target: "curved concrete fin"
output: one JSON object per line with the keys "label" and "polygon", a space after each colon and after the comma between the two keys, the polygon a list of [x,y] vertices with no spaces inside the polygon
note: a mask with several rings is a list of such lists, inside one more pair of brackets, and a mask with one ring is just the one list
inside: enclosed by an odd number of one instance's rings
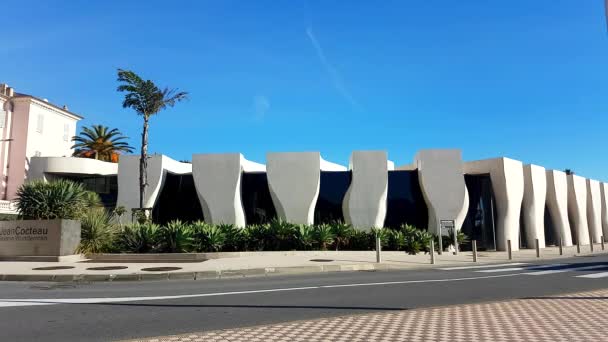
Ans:
{"label": "curved concrete fin", "polygon": [[587,219],[587,187],[585,178],[575,175],[567,175],[568,183],[568,212],[571,225],[572,234],[581,245],[585,245],[589,244],[590,238]]}
{"label": "curved concrete fin", "polygon": [[194,154],[192,158],[194,184],[203,209],[205,221],[214,224],[230,224],[240,227],[244,227],[246,223],[241,198],[241,183],[243,168],[245,160],[241,154],[237,153],[228,153],[226,154]]}
{"label": "curved concrete fin", "polygon": [[587,212],[588,226],[590,237],[594,243],[599,243],[603,234],[602,231],[601,194],[600,184],[597,180],[586,179],[587,193]]}
{"label": "curved concrete fin", "polygon": [[525,237],[528,248],[535,248],[535,240],[538,239],[540,248],[545,248],[545,233],[544,228],[545,226],[544,217],[547,189],[547,180],[545,168],[536,165],[528,164],[523,167],[524,177],[524,194],[522,207],[525,229]]}
{"label": "curved concrete fin", "polygon": [[319,193],[320,183],[321,158],[319,152],[289,152],[287,153],[268,153],[266,166],[268,183],[271,196],[279,218],[292,223],[301,224],[314,224],[314,211]]}
{"label": "curved concrete fin", "polygon": [[562,171],[550,170],[546,170],[547,188],[547,206],[553,225],[555,235],[562,240],[562,246],[572,246],[573,244],[572,235],[568,215],[568,183],[566,174]]}
{"label": "curved concrete fin", "polygon": [[342,208],[346,222],[359,229],[368,230],[371,228],[379,228],[383,227],[387,209],[388,172],[387,153],[384,151],[354,151],[351,156],[349,165],[352,172],[352,180],[344,199]]}

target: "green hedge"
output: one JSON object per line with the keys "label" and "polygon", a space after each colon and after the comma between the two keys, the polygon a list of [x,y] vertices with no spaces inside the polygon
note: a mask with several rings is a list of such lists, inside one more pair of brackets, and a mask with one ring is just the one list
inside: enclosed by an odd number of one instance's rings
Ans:
{"label": "green hedge", "polygon": [[[316,225],[298,225],[278,220],[274,220],[266,224],[252,225],[242,228],[227,224],[213,225],[200,221],[192,223],[186,223],[176,220],[164,225],[158,225],[150,222],[144,223],[137,223],[119,226],[108,220],[105,235],[97,219],[84,219],[83,224],[83,237],[82,246],[89,246],[79,249],[83,252],[159,253],[210,252],[310,250],[375,250],[375,236],[380,236],[383,250],[402,251],[411,254],[429,251],[429,245],[434,236],[426,231],[409,225],[403,225],[398,229],[385,228],[368,231],[358,230],[347,224],[340,222]],[[99,242],[89,241],[97,238]],[[94,231],[86,234],[90,230]]]}

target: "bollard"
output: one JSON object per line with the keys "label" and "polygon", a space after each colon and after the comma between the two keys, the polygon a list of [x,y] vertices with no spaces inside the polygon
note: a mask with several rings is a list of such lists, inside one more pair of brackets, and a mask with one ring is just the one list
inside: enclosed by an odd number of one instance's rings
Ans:
{"label": "bollard", "polygon": [[560,237],[559,242],[559,255],[563,255],[563,247],[562,240]]}
{"label": "bollard", "polygon": [[434,252],[435,254],[434,247],[434,241],[435,240],[431,239],[430,244],[430,254],[431,264],[435,264],[435,257]]}
{"label": "bollard", "polygon": [[511,260],[512,260],[512,251],[511,240],[509,240],[507,241],[507,245],[508,259]]}
{"label": "bollard", "polygon": [[473,258],[473,262],[477,262],[477,249],[476,240],[472,240],[472,244]]}
{"label": "bollard", "polygon": [[604,236],[601,236],[601,249],[604,250],[605,250],[604,240]]}
{"label": "bollard", "polygon": [[540,258],[540,246],[539,239],[537,239],[535,240],[536,248],[536,257],[539,258]]}
{"label": "bollard", "polygon": [[581,250],[580,249],[580,243],[581,242],[577,241],[577,254],[580,254]]}
{"label": "bollard", "polygon": [[381,263],[381,240],[379,236],[376,236],[376,261],[377,263]]}
{"label": "bollard", "polygon": [[590,252],[592,253],[594,252],[594,248],[593,237],[591,237],[590,240]]}

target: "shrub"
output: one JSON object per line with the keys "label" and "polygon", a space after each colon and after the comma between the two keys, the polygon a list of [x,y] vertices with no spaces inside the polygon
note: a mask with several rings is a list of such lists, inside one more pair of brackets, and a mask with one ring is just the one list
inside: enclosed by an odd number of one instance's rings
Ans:
{"label": "shrub", "polygon": [[349,240],[353,233],[354,229],[351,225],[341,222],[335,222],[331,224],[332,232],[335,238],[335,248],[337,252],[340,247],[347,245]]}
{"label": "shrub", "polygon": [[103,204],[99,195],[96,193],[92,191],[85,190],[84,197],[86,207],[91,208],[103,208]]}
{"label": "shrub", "polygon": [[202,221],[198,221],[192,224],[193,235],[193,239],[194,247],[197,252],[217,252],[221,250],[225,243],[226,237],[223,231],[217,226],[208,224]]}
{"label": "shrub", "polygon": [[335,237],[332,231],[332,227],[327,224],[322,224],[320,225],[314,226],[314,235],[315,241],[318,247],[322,250],[327,250],[327,247],[334,242]]}
{"label": "shrub", "polygon": [[386,246],[388,250],[403,251],[406,245],[406,235],[402,232],[404,231],[400,230],[387,229],[387,246]]}
{"label": "shrub", "polygon": [[116,226],[112,221],[112,217],[103,209],[94,209],[88,211],[81,219],[81,241],[76,252],[81,253],[102,253],[112,251],[114,239],[116,236],[117,231]]}
{"label": "shrub", "polygon": [[433,240],[433,235],[425,230],[419,229],[413,226],[408,224],[404,224],[399,228],[403,233],[405,237],[405,241],[404,250],[409,254],[415,255],[423,251],[429,251],[431,238]]}
{"label": "shrub", "polygon": [[158,241],[158,251],[172,253],[181,253],[188,252],[192,249],[193,236],[191,226],[178,220],[174,220],[165,225],[161,226],[158,230],[157,243]]}
{"label": "shrub", "polygon": [[244,230],[231,224],[221,224],[217,226],[223,233],[225,237],[225,241],[222,250],[227,251],[243,251],[247,249],[247,238],[245,233],[244,235]]}
{"label": "shrub", "polygon": [[[461,231],[458,231],[456,236],[458,245],[459,245],[459,249],[462,249],[463,245],[467,245],[470,241],[469,237]],[[450,232],[449,235],[443,235],[442,238],[442,246],[444,251],[454,244],[453,241],[454,241],[453,232]],[[438,251],[439,246],[438,239],[438,237],[435,237],[435,242],[436,248]]]}
{"label": "shrub", "polygon": [[346,249],[351,250],[370,250],[375,248],[375,233],[368,232],[356,229],[353,229],[353,231]]}
{"label": "shrub", "polygon": [[39,181],[33,181],[25,183],[17,190],[16,203],[17,210],[21,216],[27,219],[78,219],[83,216],[87,207],[86,191],[81,184],[63,179],[59,179],[51,182]]}
{"label": "shrub", "polygon": [[298,242],[300,248],[304,250],[308,250],[312,248],[315,241],[314,230],[312,226],[308,225],[298,225],[296,229],[296,234]]}
{"label": "shrub", "polygon": [[159,226],[149,222],[144,223],[136,223],[124,226],[118,235],[117,243],[121,250],[121,252],[140,253],[146,253],[155,251],[158,245],[157,241],[158,237]]}
{"label": "shrub", "polygon": [[265,247],[269,250],[287,250],[294,249],[297,244],[297,225],[278,219],[272,219],[267,225],[267,230],[266,234],[267,238],[267,243]]}

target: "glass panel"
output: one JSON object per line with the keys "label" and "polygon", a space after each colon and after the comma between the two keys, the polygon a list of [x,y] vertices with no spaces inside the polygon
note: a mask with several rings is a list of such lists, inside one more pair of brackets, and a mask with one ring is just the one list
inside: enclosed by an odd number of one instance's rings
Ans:
{"label": "glass panel", "polygon": [[154,222],[162,224],[166,223],[172,220],[179,219],[185,222],[191,222],[204,219],[203,213],[194,184],[192,174],[178,175],[167,173],[165,179],[161,192],[154,206],[153,213],[153,218]]}
{"label": "glass panel", "polygon": [[495,203],[490,176],[487,174],[482,175],[465,175],[465,182],[469,195],[469,208],[463,224],[462,231],[472,240],[476,240],[478,249],[481,250],[494,250],[496,245],[495,242],[495,229],[494,225]]}
{"label": "glass panel", "polygon": [[241,181],[241,192],[243,208],[245,213],[247,225],[254,224],[259,224],[267,222],[277,217],[276,211],[270,194],[266,173],[262,172],[244,172]]}
{"label": "glass panel", "polygon": [[344,197],[350,185],[352,176],[351,171],[321,171],[320,178],[320,187],[319,194],[315,208],[314,219],[315,224],[329,223],[337,221],[344,221],[344,217],[342,209],[342,205]]}
{"label": "glass panel", "polygon": [[413,171],[388,171],[387,213],[385,223],[386,227],[397,228],[405,223],[413,225],[420,229],[426,229],[428,225],[428,210],[421,191],[418,179],[418,173],[416,169]]}

